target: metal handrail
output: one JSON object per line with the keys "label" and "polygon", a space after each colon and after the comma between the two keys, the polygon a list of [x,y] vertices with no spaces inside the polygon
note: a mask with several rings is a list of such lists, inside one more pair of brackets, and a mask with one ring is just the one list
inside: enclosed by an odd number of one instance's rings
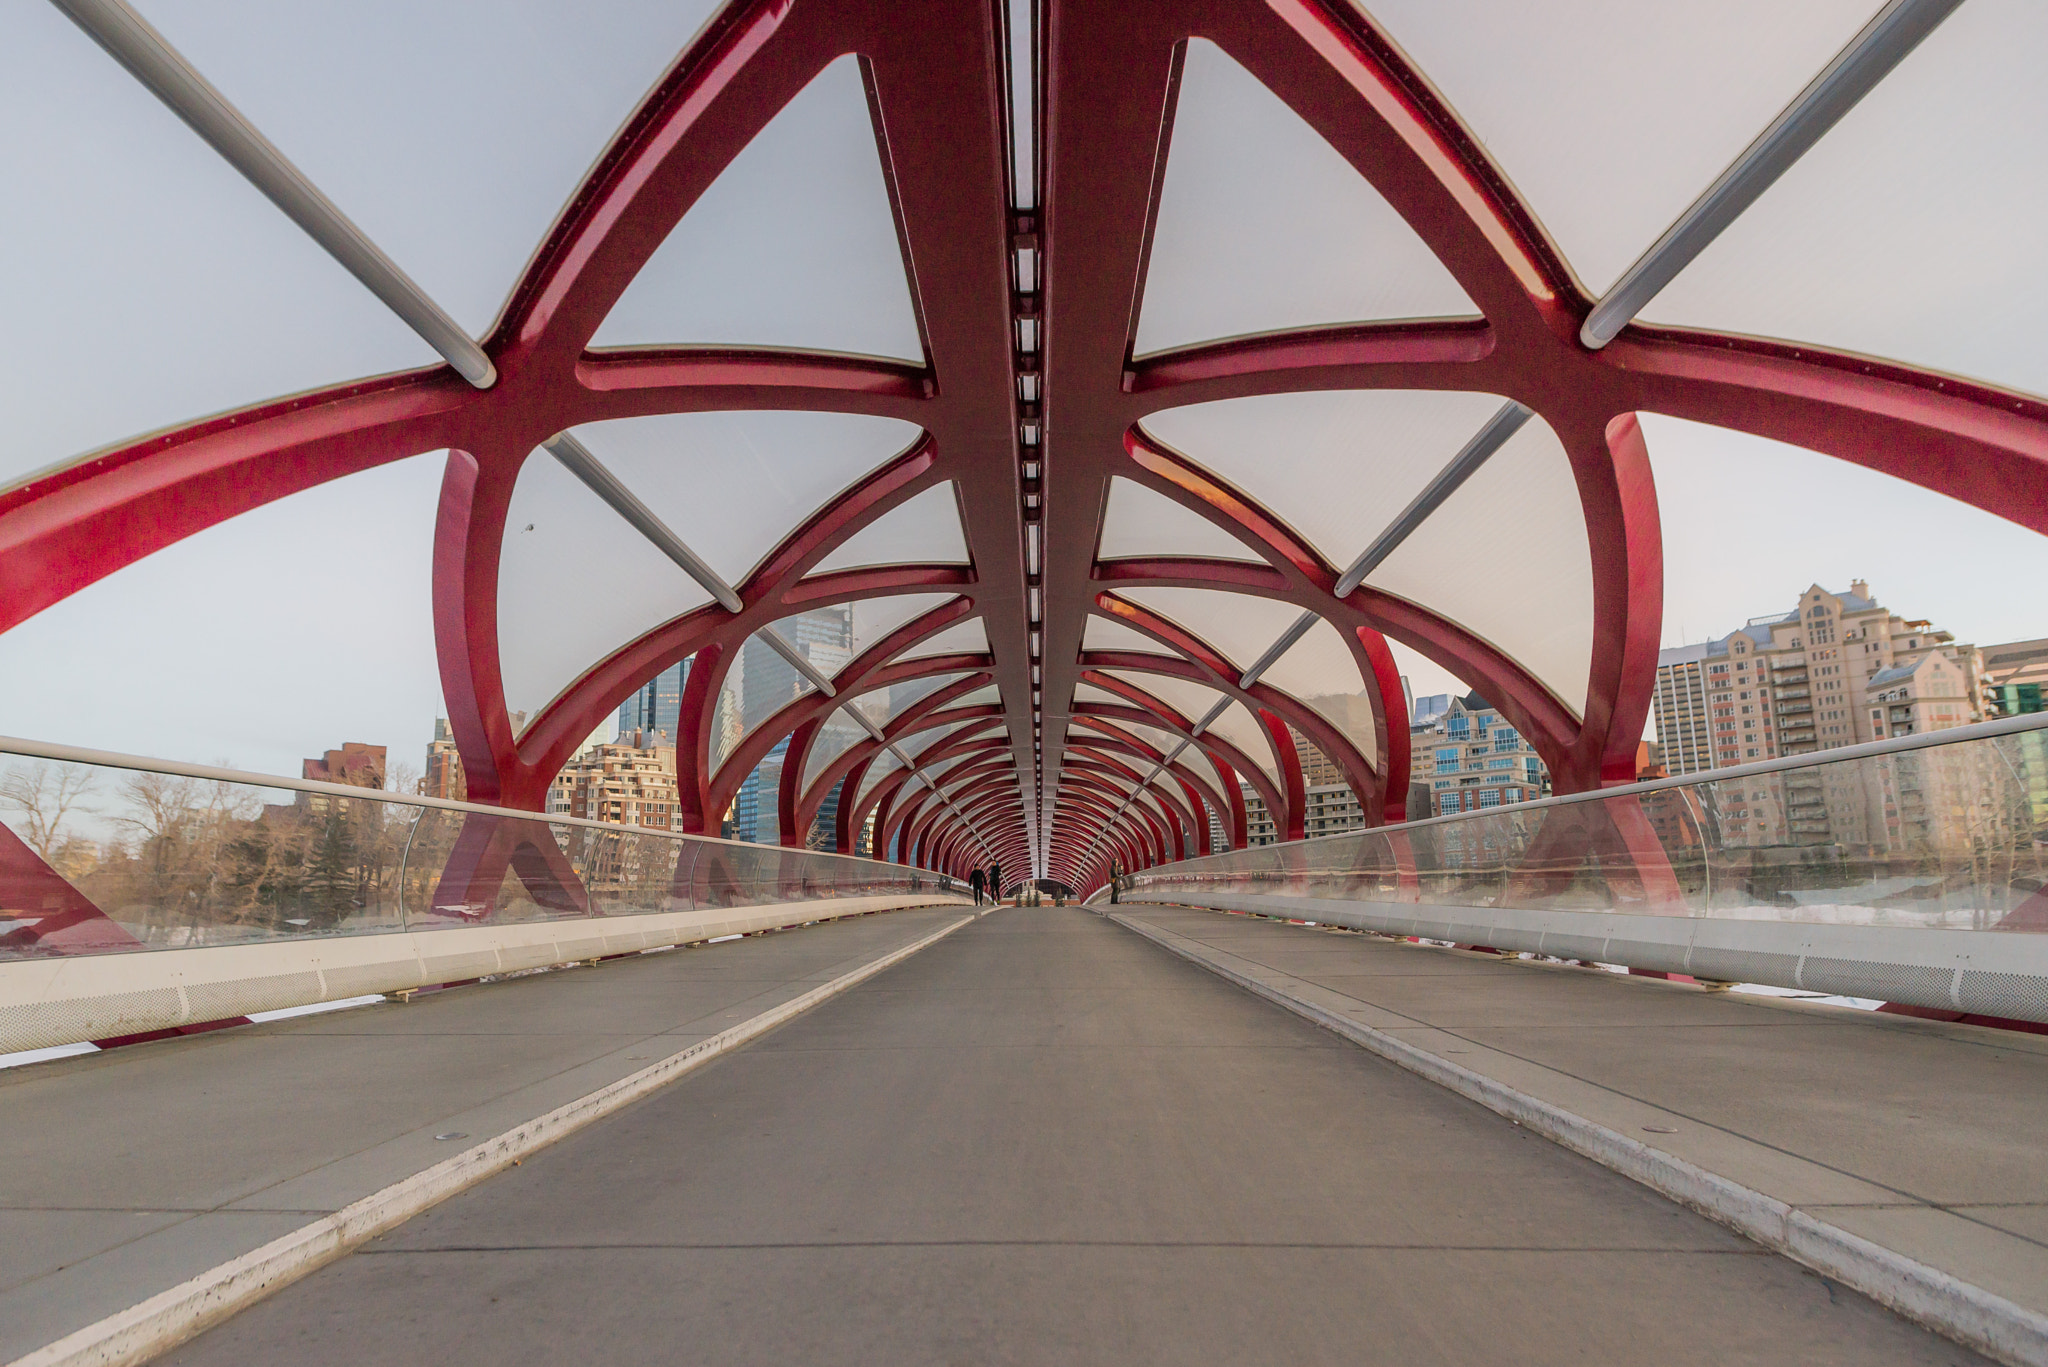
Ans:
{"label": "metal handrail", "polygon": [[[2048,728],[2048,713],[2036,713],[1787,757],[1504,805],[1486,809],[1350,830],[1252,848],[1267,850],[1376,833],[1401,832],[1425,826],[1469,820],[1684,787],[1972,741]],[[1236,850],[1175,862],[1181,864],[1242,854],[1245,850]],[[1176,866],[1165,863],[1139,872],[1148,874]]]}

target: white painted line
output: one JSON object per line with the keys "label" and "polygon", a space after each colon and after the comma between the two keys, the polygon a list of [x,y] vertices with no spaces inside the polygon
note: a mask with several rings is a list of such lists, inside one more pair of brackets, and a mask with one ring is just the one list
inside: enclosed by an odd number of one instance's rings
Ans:
{"label": "white painted line", "polygon": [[514,1162],[650,1094],[688,1072],[899,963],[978,918],[970,915],[766,1012],[372,1194],[340,1210],[16,1359],[9,1367],[126,1367],[147,1361],[440,1202],[511,1166]]}
{"label": "white painted line", "polygon": [[1383,1032],[1324,1009],[1217,961],[1208,946],[1104,907],[1109,919],[1247,990],[1723,1224],[1763,1246],[1810,1267],[1945,1336],[2014,1367],[2048,1367],[2048,1318],[1980,1287],[1835,1226],[1794,1207]]}

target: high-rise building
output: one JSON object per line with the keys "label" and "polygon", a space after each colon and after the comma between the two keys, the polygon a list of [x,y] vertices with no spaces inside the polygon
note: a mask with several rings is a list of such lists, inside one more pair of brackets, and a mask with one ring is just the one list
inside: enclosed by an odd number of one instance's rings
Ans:
{"label": "high-rise building", "polygon": [[[383,789],[386,775],[386,747],[347,741],[339,750],[327,750],[321,757],[303,759],[302,779],[373,789]],[[329,809],[330,800],[326,795],[300,791],[296,796],[294,805],[300,810],[323,813]],[[344,811],[348,805],[348,799],[341,799],[332,804]]]}
{"label": "high-rise building", "polygon": [[[745,643],[722,690],[717,725],[721,733],[713,753],[727,753],[742,737],[793,701],[813,691],[809,682],[758,634]],[[777,807],[781,771],[787,751],[787,739],[781,740],[740,785],[723,828],[731,839],[772,845],[780,840]],[[833,676],[853,655],[852,612],[847,604],[808,611],[778,623],[778,631],[822,674]],[[846,727],[856,725],[837,716],[827,725]]]}
{"label": "high-rise building", "polygon": [[424,795],[449,800],[465,800],[466,786],[461,758],[447,718],[437,718],[433,737],[427,750],[421,790]]}
{"label": "high-rise building", "polygon": [[1922,619],[1904,619],[1877,603],[1860,579],[1842,594],[1812,584],[1789,613],[1751,619],[1743,628],[1715,641],[1661,651],[1655,700],[1658,738],[1669,773],[1680,774],[1857,744],[1897,734],[1889,719],[1889,700],[1874,696],[1902,687],[1890,673],[1936,655],[1946,661],[1960,687],[1960,701],[1934,702],[1912,714],[1914,726],[1959,725],[1982,719],[1991,704],[1982,653]]}
{"label": "high-rise building", "polygon": [[1705,671],[1710,645],[1698,644],[1671,648],[1660,651],[1654,700],[1657,733],[1667,772],[1681,774],[1714,767]]}
{"label": "high-rise building", "polygon": [[679,819],[675,750],[654,733],[643,731],[621,736],[619,743],[596,745],[563,767],[549,788],[548,813],[617,824],[667,830],[675,827]]}
{"label": "high-rise building", "polygon": [[2009,716],[2048,711],[2048,639],[2036,639],[1983,647],[1986,676],[1998,714]]}
{"label": "high-rise building", "polygon": [[[1406,806],[1411,819],[1493,808],[1536,799],[1550,794],[1549,773],[1531,743],[1476,691],[1450,699],[1448,707],[1410,725],[1410,780]],[[1423,713],[1424,700],[1418,700],[1418,717]]]}
{"label": "high-rise building", "polygon": [[681,701],[691,662],[685,659],[655,675],[622,703],[617,716],[618,733],[623,736],[638,731],[656,733],[667,738],[667,744],[678,744]]}

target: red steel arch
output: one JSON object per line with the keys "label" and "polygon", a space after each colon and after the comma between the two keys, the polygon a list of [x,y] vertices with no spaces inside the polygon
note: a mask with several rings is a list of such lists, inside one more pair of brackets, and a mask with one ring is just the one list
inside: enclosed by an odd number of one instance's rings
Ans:
{"label": "red steel arch", "polygon": [[[1211,807],[1236,843],[1245,839],[1242,775],[1289,835],[1301,830],[1301,775],[1284,727],[1300,732],[1337,763],[1371,821],[1403,818],[1408,739],[1387,639],[1403,641],[1479,688],[1535,743],[1562,792],[1628,779],[1649,705],[1661,624],[1663,554],[1657,501],[1637,412],[1657,412],[1795,444],[1886,473],[2048,533],[2048,403],[1904,364],[1763,339],[1633,325],[1599,353],[1577,340],[1591,300],[1483,148],[1372,20],[1342,0],[1045,0],[1037,142],[1045,205],[1020,212],[1008,181],[1001,7],[965,0],[733,0],[677,59],[599,157],[540,245],[483,345],[500,378],[478,391],[443,367],[348,382],[119,444],[0,493],[0,631],[173,542],[293,492],[427,451],[449,451],[435,530],[433,607],[442,686],[473,797],[533,809],[581,738],[656,669],[693,657],[678,745],[685,828],[708,831],[761,755],[790,740],[778,805],[784,839],[797,842],[838,787],[837,846],[850,851],[873,813],[878,855],[898,842],[907,859],[966,820],[929,794],[906,798],[899,772],[858,793],[883,745],[863,740],[803,785],[802,772],[833,697],[790,703],[712,772],[709,725],[735,650],[768,623],[815,605],[940,590],[956,594],[839,670],[840,695],[944,672],[969,675],[884,727],[892,740],[991,683],[1000,701],[960,711],[969,728],[918,754],[918,767],[972,759],[977,839],[1039,869],[1089,879],[1106,859],[1160,858],[1173,843],[1160,814],[1173,813],[1201,849]],[[1423,605],[1363,586],[1337,600],[1338,570],[1266,508],[1152,437],[1144,422],[1163,410],[1211,400],[1314,390],[1399,388],[1486,392],[1519,401],[1546,419],[1569,457],[1593,558],[1593,622],[1588,694],[1577,711],[1495,646]],[[496,594],[507,510],[523,463],[554,432],[615,417],[788,408],[886,416],[918,426],[918,440],[791,530],[737,590],[742,606],[686,612],[592,663],[519,735],[512,733],[500,669]],[[1134,359],[1133,345],[1184,43],[1213,41],[1295,111],[1400,214],[1445,265],[1482,316],[1291,329]],[[918,364],[800,351],[693,346],[592,351],[590,338],[671,230],[751,139],[830,62],[859,53],[923,342]],[[1192,623],[1171,623],[1121,595],[1138,587],[1207,588],[1313,609],[1341,631],[1377,713],[1372,760],[1303,702],[1263,682],[1248,687]],[[1189,736],[1193,721],[1105,669],[1199,682],[1251,707],[1274,741],[1274,773],[1207,732],[1195,741],[1217,767],[1223,791],[1172,765],[1126,804],[1096,766],[1141,779],[1164,756],[1109,727],[1122,720]],[[1264,561],[1097,558],[1109,479],[1133,480],[1228,531]],[[971,563],[816,571],[837,547],[926,489],[958,488]],[[901,658],[934,630],[974,616],[987,626],[987,653]],[[1082,649],[1089,614],[1113,615],[1159,644],[1160,653]],[[1012,260],[1023,244],[1041,254],[1043,277],[1021,291]],[[1043,350],[1020,352],[1018,314],[1038,320]],[[1084,681],[1129,704],[1072,703]],[[1041,425],[1056,452],[1022,445],[1025,424]],[[1031,526],[1044,536],[1042,563],[1026,563]],[[965,858],[964,837],[935,857]]]}

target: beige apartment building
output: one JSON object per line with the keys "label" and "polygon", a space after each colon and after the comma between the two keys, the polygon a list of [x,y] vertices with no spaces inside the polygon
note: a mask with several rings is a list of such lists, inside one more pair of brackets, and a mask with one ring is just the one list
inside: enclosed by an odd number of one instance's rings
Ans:
{"label": "beige apartment building", "polygon": [[[1876,602],[1863,580],[1840,594],[1812,584],[1788,614],[1755,619],[1723,639],[1661,653],[1656,697],[1658,738],[1671,774],[1698,772],[1965,725],[1994,714],[1983,652],[1923,619],[1906,619]],[[1883,762],[1808,768],[1724,781],[1702,791],[1725,846],[1811,846],[1900,851],[1931,847],[1988,818],[1997,776],[1977,773],[1973,762],[1901,757]]]}
{"label": "beige apartment building", "polygon": [[655,733],[636,733],[615,743],[590,746],[564,767],[551,785],[547,810],[552,815],[564,815],[608,823],[671,830],[679,820],[675,748],[652,743]]}
{"label": "beige apartment building", "polygon": [[[1669,773],[1682,774],[1857,744],[1899,734],[1898,723],[1920,731],[1980,721],[1987,713],[1987,683],[1982,652],[1922,619],[1905,619],[1873,600],[1865,580],[1838,594],[1812,584],[1789,614],[1757,618],[1720,640],[1661,652],[1655,699],[1658,738]],[[1954,689],[1909,705],[1893,720],[1894,699],[1875,697],[1902,687]],[[1912,673],[1928,658],[1945,661],[1940,672]],[[1888,676],[1898,669],[1907,669],[1912,683]]]}

